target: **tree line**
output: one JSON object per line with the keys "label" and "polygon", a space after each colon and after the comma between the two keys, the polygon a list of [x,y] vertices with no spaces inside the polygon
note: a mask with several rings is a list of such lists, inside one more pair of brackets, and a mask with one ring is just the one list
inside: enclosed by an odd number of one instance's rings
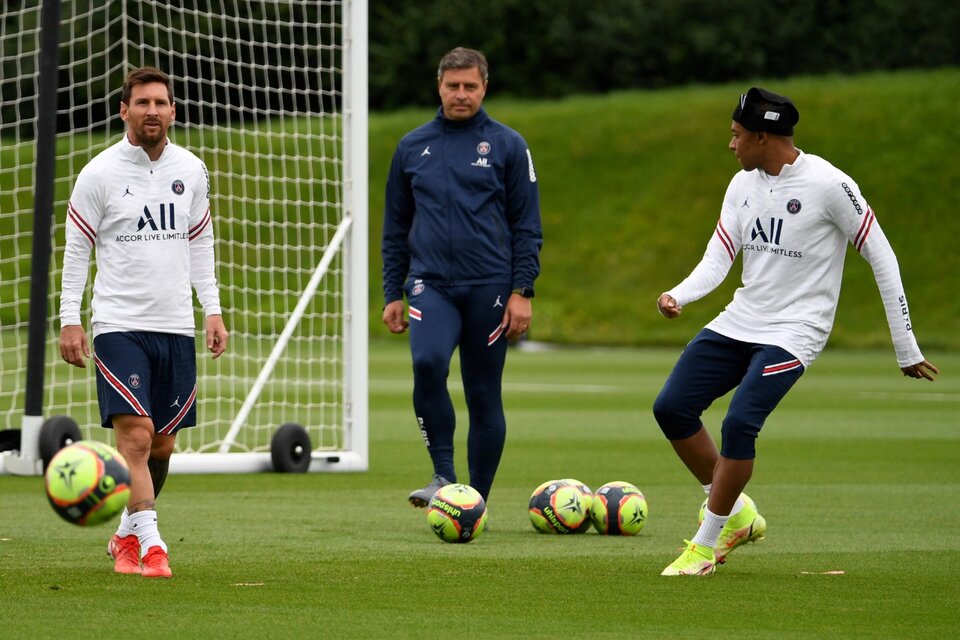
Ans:
{"label": "tree line", "polygon": [[411,105],[429,105],[438,102],[432,81],[440,56],[455,45],[481,49],[490,61],[491,89],[499,95],[538,99],[578,94],[725,82],[761,77],[772,78],[829,73],[853,74],[870,71],[960,65],[960,3],[929,0],[495,0],[478,3],[462,0],[428,0],[400,3],[390,0],[370,0],[370,104],[373,109],[394,109]]}
{"label": "tree line", "polygon": [[[491,95],[540,100],[568,95],[828,73],[856,74],[863,71],[960,66],[960,3],[937,0],[541,0],[419,0],[415,1],[369,0],[369,106],[376,111],[437,104],[434,72],[441,55],[457,45],[483,50],[491,63]],[[251,115],[257,105],[305,109],[332,108],[340,96],[340,78],[316,70],[339,60],[338,31],[325,25],[342,21],[340,7],[330,2],[282,3],[270,6],[241,0],[184,0],[177,11],[159,9],[155,3],[112,3],[94,12],[86,2],[62,3],[61,64],[61,88],[58,130],[65,131],[105,121],[116,112],[120,77],[101,80],[112,69],[152,62],[157,50],[163,67],[175,77],[178,96],[190,98],[185,120],[200,124]],[[5,124],[20,122],[32,134],[34,84],[25,76],[35,68],[33,39],[15,35],[34,33],[40,0],[8,3],[1,19],[3,49],[0,116]],[[296,24],[304,28],[251,30],[252,25],[275,19]],[[130,32],[138,47],[124,52],[114,45]],[[242,72],[228,61],[251,58],[261,64]],[[294,90],[279,98],[270,89],[279,86]],[[171,38],[180,29],[197,37]],[[70,83],[88,77],[89,83]]]}

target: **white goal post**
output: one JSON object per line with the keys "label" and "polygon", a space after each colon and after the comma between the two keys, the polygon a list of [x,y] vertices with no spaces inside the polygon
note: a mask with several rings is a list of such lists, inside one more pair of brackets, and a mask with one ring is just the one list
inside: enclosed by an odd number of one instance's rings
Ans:
{"label": "white goal post", "polygon": [[[106,3],[60,3],[51,257],[42,368],[42,416],[26,412],[31,273],[35,197],[40,75],[41,1],[6,12],[0,21],[2,55],[0,137],[0,473],[41,474],[41,433],[54,415],[75,420],[82,438],[112,442],[112,432],[100,428],[93,366],[80,370],[60,361],[58,312],[66,204],[77,173],[92,157],[120,139],[124,126],[118,115],[121,83],[128,70],[153,65],[172,75],[177,115],[169,137],[203,158],[210,172],[220,298],[230,339],[228,353],[213,361],[205,350],[201,312],[197,304],[198,425],[179,432],[171,473],[244,473],[274,469],[277,451],[270,448],[282,425],[300,425],[310,442],[308,471],[362,471],[368,469],[367,62],[367,0],[249,0],[214,3],[199,1],[126,0]],[[90,336],[89,306],[95,265],[83,301],[83,323]]]}

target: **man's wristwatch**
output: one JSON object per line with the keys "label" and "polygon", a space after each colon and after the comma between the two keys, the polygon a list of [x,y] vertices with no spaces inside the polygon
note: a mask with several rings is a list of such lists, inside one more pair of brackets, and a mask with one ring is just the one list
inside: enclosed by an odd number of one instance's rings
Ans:
{"label": "man's wristwatch", "polygon": [[521,287],[515,288],[512,291],[513,294],[518,294],[525,298],[529,299],[534,297],[534,289],[530,287]]}

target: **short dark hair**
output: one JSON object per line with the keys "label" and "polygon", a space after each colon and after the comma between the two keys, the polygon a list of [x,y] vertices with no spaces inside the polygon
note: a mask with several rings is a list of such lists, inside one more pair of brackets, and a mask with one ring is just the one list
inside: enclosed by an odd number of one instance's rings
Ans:
{"label": "short dark hair", "polygon": [[445,54],[441,59],[438,68],[437,76],[438,80],[442,78],[444,71],[451,69],[465,69],[477,67],[483,80],[487,82],[488,76],[488,64],[484,54],[479,51],[462,47],[457,47]]}
{"label": "short dark hair", "polygon": [[129,102],[133,87],[138,85],[156,82],[162,83],[167,86],[168,98],[172,105],[174,98],[172,82],[168,74],[157,68],[148,66],[136,69],[128,73],[124,81],[122,91],[121,102],[129,106]]}

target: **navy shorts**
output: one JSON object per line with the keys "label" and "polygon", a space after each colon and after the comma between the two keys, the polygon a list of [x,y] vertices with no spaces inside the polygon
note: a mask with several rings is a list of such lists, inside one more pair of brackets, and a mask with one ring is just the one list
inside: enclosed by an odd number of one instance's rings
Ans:
{"label": "navy shorts", "polygon": [[671,440],[684,439],[697,433],[703,425],[700,415],[716,400],[736,388],[722,426],[721,455],[733,459],[753,459],[755,455],[755,440],[767,417],[804,372],[803,364],[786,350],[773,345],[743,342],[729,338],[704,328],[685,348],[654,404],[654,414],[664,434]]}
{"label": "navy shorts", "polygon": [[179,429],[196,425],[196,348],[194,338],[180,335],[148,332],[112,332],[99,335],[94,339],[94,356],[97,372],[97,390],[102,427],[112,428],[112,415],[134,415],[152,417],[156,434],[175,434]]}

